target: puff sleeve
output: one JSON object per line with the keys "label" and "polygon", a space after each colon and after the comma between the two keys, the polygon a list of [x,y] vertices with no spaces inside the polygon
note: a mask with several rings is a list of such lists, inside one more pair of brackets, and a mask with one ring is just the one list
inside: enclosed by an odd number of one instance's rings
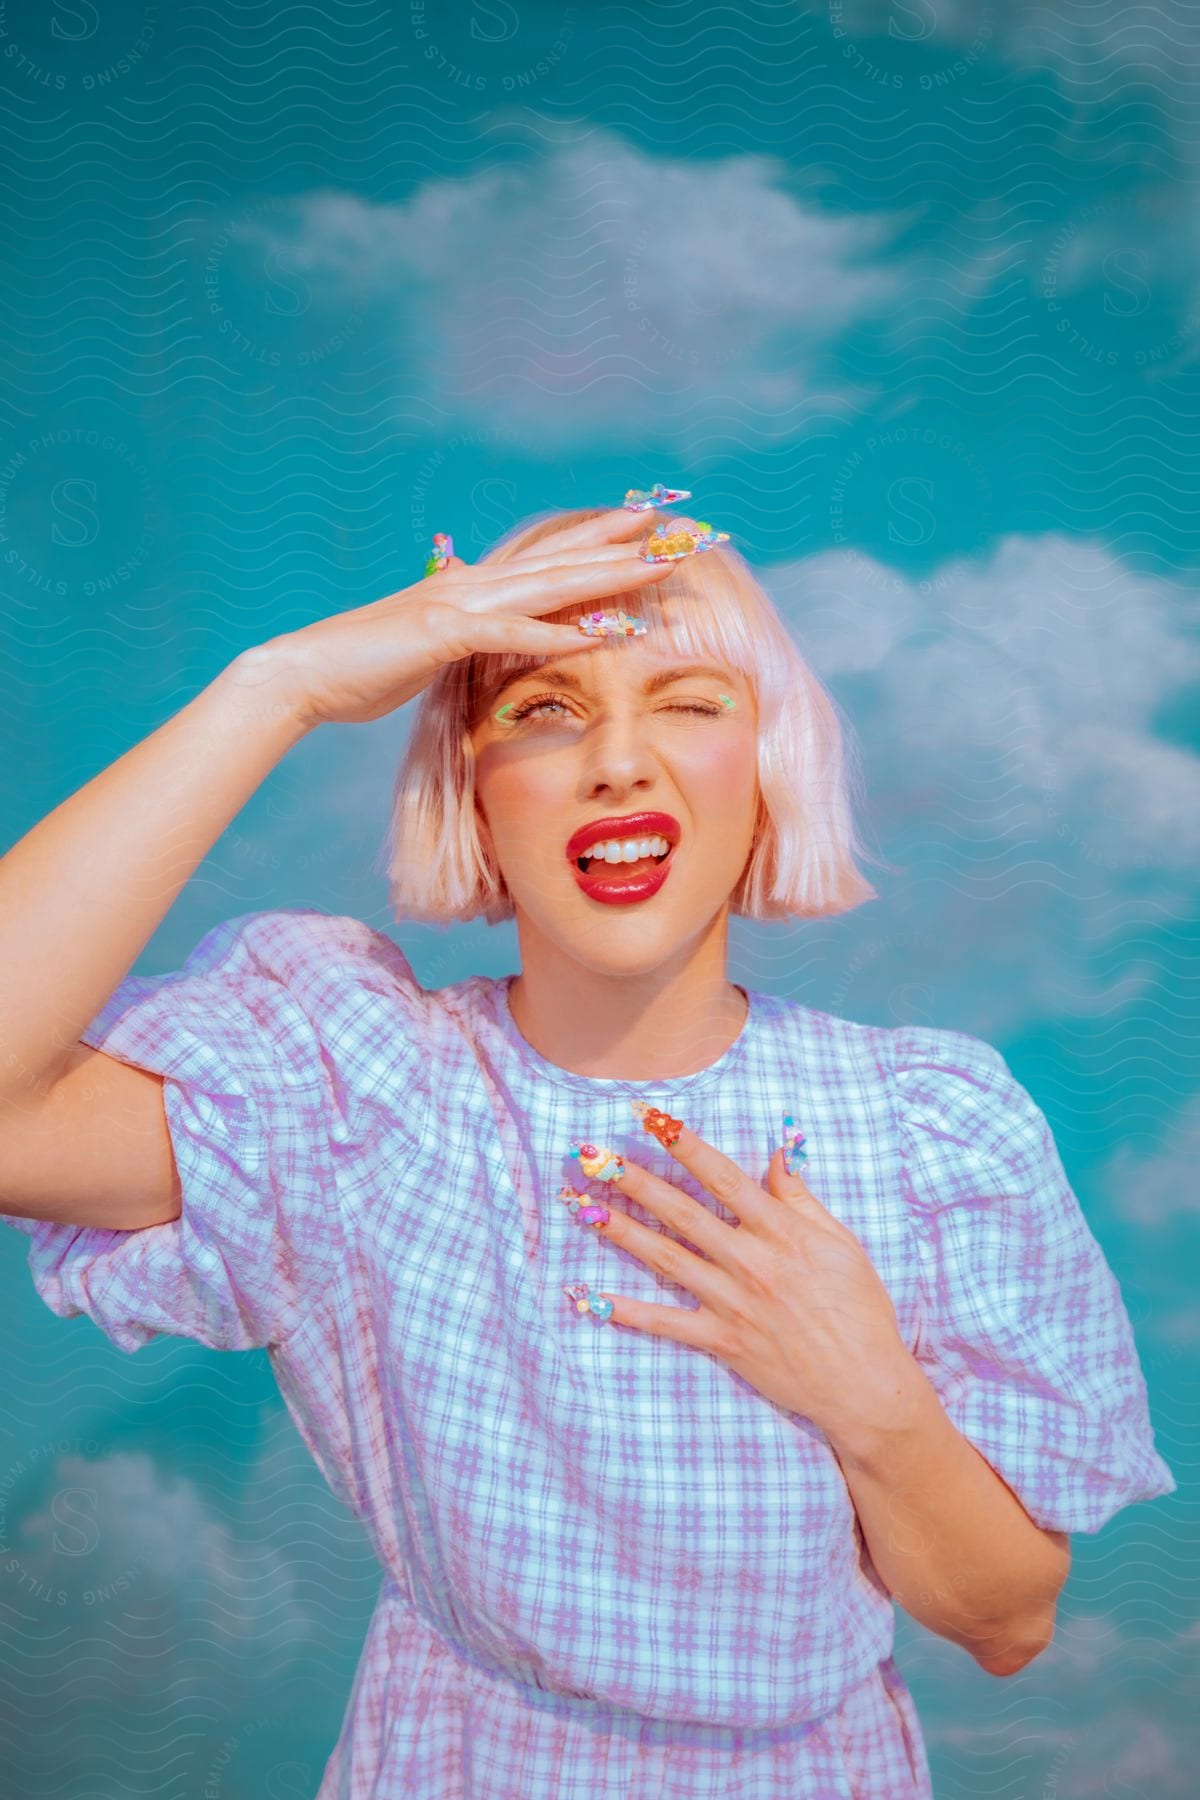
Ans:
{"label": "puff sleeve", "polygon": [[[178,972],[157,979],[127,976],[80,1038],[86,1044],[164,1077],[164,1106],[183,1193],[180,1218],[137,1230],[112,1230],[6,1216],[0,1219],[30,1235],[29,1269],[38,1294],[60,1317],[89,1316],[121,1350],[132,1353],[160,1333],[191,1338],[212,1349],[248,1349],[277,1343],[288,1335],[337,1273],[344,1256],[338,1177],[338,1149],[354,1136],[345,1116],[352,1105],[342,1073],[366,1054],[353,1033],[364,980],[379,987],[408,969],[395,945],[356,920],[297,910],[243,915],[209,930]],[[420,1103],[420,1045],[407,1039],[399,1011],[391,1070],[399,1091]],[[380,967],[394,954],[394,971]]]}
{"label": "puff sleeve", "polygon": [[918,1245],[923,1311],[916,1353],[954,1425],[973,1443],[1043,1529],[1094,1533],[1126,1505],[1175,1492],[1177,1482],[1154,1446],[1145,1383],[1121,1290],[1068,1182],[1046,1118],[995,1048],[962,1032],[912,1027],[893,1032],[904,1197]]}

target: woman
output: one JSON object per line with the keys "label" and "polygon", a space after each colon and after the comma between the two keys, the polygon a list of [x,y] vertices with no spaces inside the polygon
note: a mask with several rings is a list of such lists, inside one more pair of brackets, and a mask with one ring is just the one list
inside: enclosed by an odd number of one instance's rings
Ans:
{"label": "woman", "polygon": [[[1121,1507],[1176,1487],[1153,1443],[1141,1370],[1118,1287],[1070,1191],[1043,1115],[990,1046],[953,1029],[867,1027],[728,982],[727,918],[828,917],[875,896],[860,873],[837,712],[742,561],[718,541],[672,562],[646,561],[646,528],[688,530],[625,508],[555,515],[519,529],[474,568],[439,547],[427,582],[248,651],[187,708],[45,819],[0,864],[10,1116],[0,1176],[40,1294],[63,1317],[85,1312],[126,1351],[165,1331],[225,1349],[266,1346],[290,1411],[326,1478],[370,1530],[385,1579],[320,1800],[452,1800],[458,1796],[898,1796],[931,1792],[919,1722],[892,1655],[894,1601],[1000,1676],[1022,1668],[1049,1642],[1072,1531],[1096,1531]],[[399,917],[516,919],[521,973],[424,990],[393,941],[358,921],[298,908],[252,914],[213,929],[174,977],[120,980],[214,840],[289,746],[322,723],[373,721],[425,689],[396,794],[390,881]],[[579,624],[599,607],[634,635],[588,636]]]}

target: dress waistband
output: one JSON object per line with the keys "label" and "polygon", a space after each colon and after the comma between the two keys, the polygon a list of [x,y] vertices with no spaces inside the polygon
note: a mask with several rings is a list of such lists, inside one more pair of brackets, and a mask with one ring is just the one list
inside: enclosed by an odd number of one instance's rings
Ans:
{"label": "dress waistband", "polygon": [[408,1635],[419,1634],[427,1653],[447,1657],[470,1685],[495,1697],[503,1696],[534,1711],[561,1715],[566,1711],[584,1721],[649,1725],[667,1735],[687,1733],[689,1743],[696,1733],[710,1734],[714,1744],[731,1739],[773,1741],[782,1737],[795,1744],[833,1718],[863,1687],[891,1673],[897,1682],[900,1678],[890,1657],[863,1670],[830,1709],[813,1719],[770,1725],[731,1725],[657,1717],[581,1691],[538,1680],[536,1668],[526,1677],[453,1639],[442,1625],[431,1620],[415,1598],[386,1570],[368,1640],[392,1628]]}

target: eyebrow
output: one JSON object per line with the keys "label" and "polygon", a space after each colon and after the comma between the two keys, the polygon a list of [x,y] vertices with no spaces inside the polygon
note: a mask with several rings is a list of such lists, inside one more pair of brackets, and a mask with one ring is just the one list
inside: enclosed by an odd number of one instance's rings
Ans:
{"label": "eyebrow", "polygon": [[[676,682],[690,677],[701,676],[711,677],[728,683],[734,679],[728,670],[713,664],[691,664],[664,669],[647,677],[642,690],[650,695]],[[528,670],[511,678],[504,686],[512,686],[522,681],[537,678],[560,685],[578,693],[584,692],[584,685],[581,679],[568,669],[550,665]]]}

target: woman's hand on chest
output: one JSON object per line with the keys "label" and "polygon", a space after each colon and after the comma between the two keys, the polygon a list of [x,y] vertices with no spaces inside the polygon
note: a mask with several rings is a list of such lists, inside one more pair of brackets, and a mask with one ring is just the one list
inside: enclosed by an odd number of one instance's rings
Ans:
{"label": "woman's hand on chest", "polygon": [[594,1223],[601,1235],[698,1297],[699,1309],[649,1304],[601,1290],[613,1303],[611,1322],[709,1350],[767,1398],[812,1420],[831,1437],[858,1415],[879,1411],[899,1372],[912,1364],[888,1291],[857,1236],[826,1209],[799,1173],[788,1172],[782,1147],[773,1155],[763,1186],[753,1181],[738,1165],[677,1120],[658,1139],[707,1192],[734,1216],[735,1226],[725,1222],[680,1189],[625,1158],[614,1159],[621,1172],[605,1175],[605,1205],[615,1189],[629,1196],[703,1255],[609,1207],[609,1220]]}

